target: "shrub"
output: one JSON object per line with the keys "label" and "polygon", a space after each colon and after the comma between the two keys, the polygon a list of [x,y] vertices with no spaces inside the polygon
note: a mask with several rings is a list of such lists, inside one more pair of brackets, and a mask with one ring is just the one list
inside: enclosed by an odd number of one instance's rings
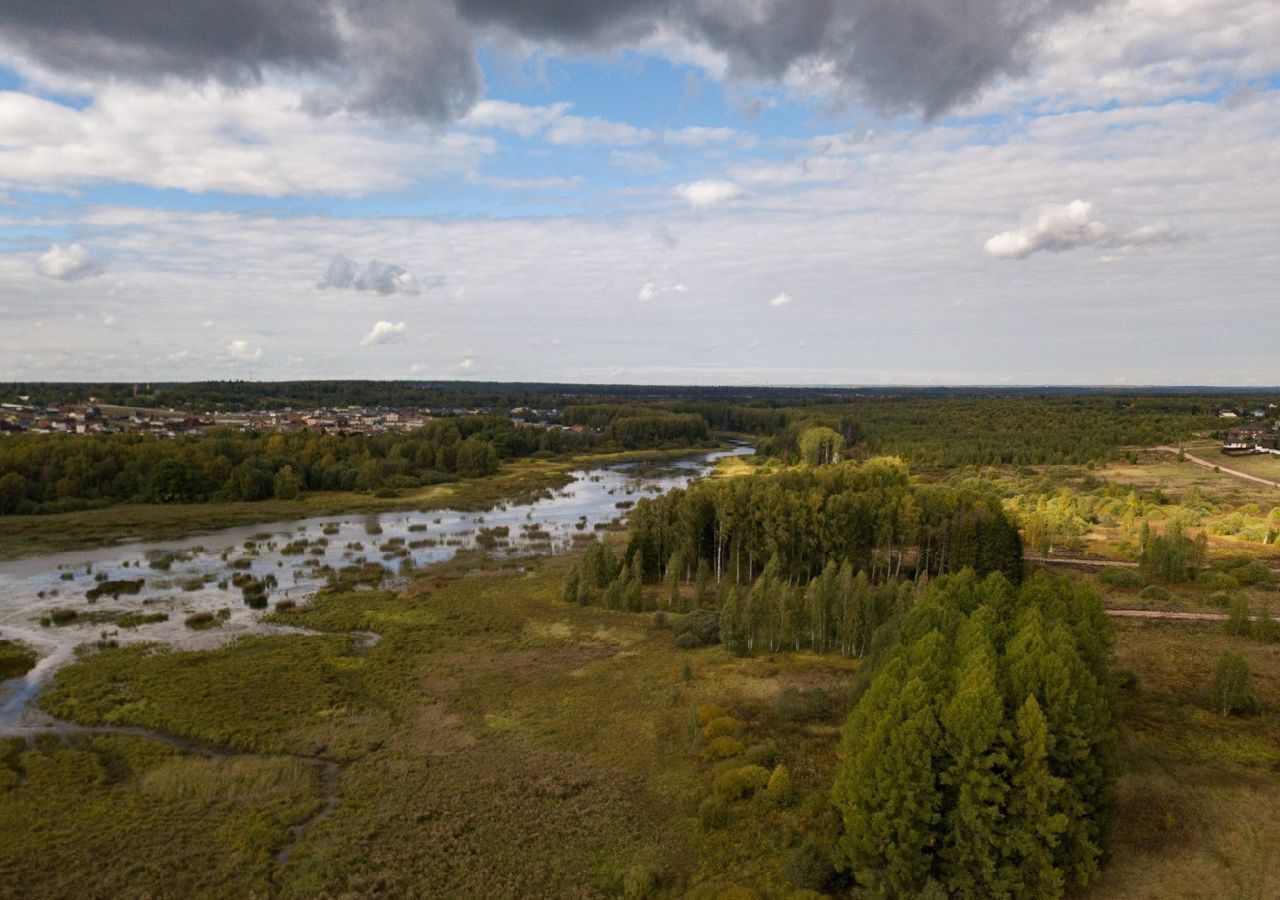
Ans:
{"label": "shrub", "polygon": [[147,624],[168,621],[169,617],[167,613],[160,612],[154,613],[144,613],[132,612],[121,615],[117,618],[115,623],[118,627],[127,628],[133,628]]}
{"label": "shrub", "polygon": [[1212,591],[1230,591],[1236,589],[1240,583],[1230,575],[1219,571],[1207,570],[1199,573],[1196,579],[1196,584]]}
{"label": "shrub", "polygon": [[704,726],[713,720],[727,715],[726,711],[718,705],[714,704],[705,704],[697,708],[697,719],[699,726]]}
{"label": "shrub", "polygon": [[1170,600],[1172,596],[1170,592],[1164,587],[1157,585],[1149,585],[1141,591],[1140,596],[1142,599],[1160,602],[1166,602]]}
{"label": "shrub", "polygon": [[1263,612],[1252,623],[1252,634],[1255,639],[1266,642],[1273,642],[1280,641],[1280,623],[1268,612]]}
{"label": "shrub", "polygon": [[723,827],[729,823],[729,807],[725,802],[717,797],[709,797],[700,804],[698,812],[698,818],[703,828],[707,830],[715,830]]}
{"label": "shrub", "polygon": [[1113,683],[1118,690],[1125,691],[1136,691],[1139,685],[1139,679],[1136,673],[1131,669],[1124,669],[1123,668],[1113,670]]}
{"label": "shrub", "polygon": [[724,759],[736,756],[743,752],[743,744],[735,738],[727,736],[722,736],[709,741],[707,748],[707,754],[714,759]]}
{"label": "shrub", "polygon": [[646,900],[659,892],[665,880],[665,873],[663,869],[653,864],[643,863],[636,863],[629,868],[622,879],[622,895],[627,900]]}
{"label": "shrub", "polygon": [[1216,607],[1226,609],[1231,605],[1233,599],[1231,594],[1224,591],[1219,591],[1210,595],[1207,599],[1208,603]]}
{"label": "shrub", "polygon": [[770,771],[760,766],[750,764],[723,772],[715,780],[713,787],[714,794],[727,802],[748,798],[768,785],[770,778]]}
{"label": "shrub", "polygon": [[36,665],[37,659],[35,652],[25,645],[6,640],[0,640],[0,680],[19,677],[24,675]]}
{"label": "shrub", "polygon": [[673,625],[673,632],[677,635],[677,645],[686,649],[717,644],[720,640],[720,614],[715,610],[697,609],[683,615]]}
{"label": "shrub", "polygon": [[1239,597],[1231,601],[1229,616],[1226,625],[1226,629],[1229,634],[1240,636],[1248,636],[1252,631],[1252,625],[1247,598]]}
{"label": "shrub", "polygon": [[1117,566],[1109,566],[1101,570],[1098,575],[1098,581],[1111,586],[1125,588],[1140,588],[1145,584],[1145,580],[1140,572],[1136,569]]}
{"label": "shrub", "polygon": [[789,687],[782,691],[777,701],[775,711],[780,720],[792,722],[802,722],[821,721],[829,718],[832,712],[832,706],[830,697],[825,690],[815,687],[803,691]]}
{"label": "shrub", "polygon": [[53,608],[50,612],[48,617],[52,624],[59,626],[69,624],[78,619],[78,614],[76,610],[67,608]]}
{"label": "shrub", "polygon": [[779,751],[774,743],[759,743],[749,747],[744,754],[744,761],[770,769],[774,767],[778,761]]}
{"label": "shrub", "polygon": [[207,612],[197,612],[187,617],[184,621],[186,627],[196,630],[207,630],[218,626],[218,617],[211,613]]}
{"label": "shrub", "polygon": [[827,893],[834,883],[836,872],[828,849],[812,839],[806,839],[803,843],[788,853],[783,864],[783,873],[789,883],[799,889]]}
{"label": "shrub", "polygon": [[1212,707],[1222,715],[1245,714],[1253,711],[1256,707],[1250,680],[1251,676],[1248,664],[1239,654],[1229,651],[1224,653],[1218,662],[1210,689],[1210,700]]}
{"label": "shrub", "polygon": [[722,716],[708,722],[703,726],[702,735],[704,739],[709,740],[722,736],[736,734],[740,726],[739,721],[730,716]]}
{"label": "shrub", "polygon": [[1239,584],[1244,586],[1257,585],[1273,585],[1275,581],[1274,573],[1262,563],[1249,557],[1239,557],[1228,564],[1227,574]]}
{"label": "shrub", "polygon": [[788,771],[784,765],[779,764],[775,767],[770,775],[766,789],[766,798],[775,805],[780,807],[788,805],[793,797],[793,785]]}
{"label": "shrub", "polygon": [[653,625],[657,628],[667,628],[669,623],[666,612],[662,610],[657,610],[653,616]]}

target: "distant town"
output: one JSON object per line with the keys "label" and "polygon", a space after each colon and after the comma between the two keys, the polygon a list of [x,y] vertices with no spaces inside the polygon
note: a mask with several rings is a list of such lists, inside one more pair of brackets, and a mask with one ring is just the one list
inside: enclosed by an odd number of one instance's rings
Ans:
{"label": "distant town", "polygon": [[197,436],[218,428],[241,431],[310,432],[338,435],[398,433],[411,432],[436,419],[466,416],[499,416],[509,418],[516,427],[551,428],[565,427],[570,431],[583,431],[582,425],[562,426],[560,409],[472,407],[404,408],[349,406],[330,408],[200,412],[167,408],[147,408],[100,403],[92,396],[83,404],[36,405],[27,396],[19,396],[15,402],[0,402],[0,437],[18,434],[67,434],[71,435],[146,434],[161,438]]}
{"label": "distant town", "polygon": [[1248,425],[1233,425],[1227,429],[1223,437],[1223,452],[1232,454],[1265,453],[1280,456],[1280,421],[1276,404],[1272,403],[1264,407],[1258,407],[1247,410],[1240,408],[1225,408],[1219,411],[1219,417],[1226,420],[1254,420]]}

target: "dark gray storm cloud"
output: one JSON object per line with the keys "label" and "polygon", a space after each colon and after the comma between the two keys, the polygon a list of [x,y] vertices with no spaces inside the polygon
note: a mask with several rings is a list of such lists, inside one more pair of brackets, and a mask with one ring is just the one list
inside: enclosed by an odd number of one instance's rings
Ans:
{"label": "dark gray storm cloud", "polygon": [[0,6],[0,39],[54,69],[143,80],[169,76],[198,80],[211,78],[234,85],[255,84],[271,68],[316,75],[324,85],[309,101],[319,111],[343,108],[380,115],[409,116],[437,122],[458,118],[479,96],[482,89],[475,43],[484,32],[501,33],[578,52],[604,51],[636,43],[659,33],[676,34],[724,53],[733,77],[755,81],[777,80],[796,63],[811,63],[835,81],[842,100],[861,101],[884,110],[937,115],[970,98],[999,76],[1021,72],[1033,56],[1037,35],[1066,15],[1087,10],[1104,0],[606,0],[160,0],[6,0]]}

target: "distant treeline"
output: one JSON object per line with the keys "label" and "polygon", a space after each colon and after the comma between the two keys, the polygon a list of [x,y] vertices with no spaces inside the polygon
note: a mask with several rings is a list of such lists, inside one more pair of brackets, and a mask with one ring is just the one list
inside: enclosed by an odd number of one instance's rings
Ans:
{"label": "distant treeline", "polygon": [[[20,435],[0,440],[0,515],[69,511],[119,502],[182,503],[222,500],[290,499],[307,490],[362,490],[411,488],[454,479],[479,477],[495,472],[500,459],[624,446],[671,446],[674,433],[690,425],[683,416],[672,417],[677,424],[664,427],[659,417],[645,417],[613,437],[593,432],[575,433],[559,429],[518,428],[504,417],[465,416],[435,421],[414,432],[373,436],[217,431],[202,436],[165,440],[143,435]],[[705,438],[706,424],[700,420],[698,432]],[[683,436],[674,443],[687,445]]]}
{"label": "distant treeline", "polygon": [[190,409],[306,408],[355,405],[402,407],[438,406],[510,408],[517,406],[560,408],[577,403],[628,403],[702,414],[713,428],[769,433],[780,427],[775,418],[765,426],[740,427],[717,418],[728,407],[774,409],[837,405],[844,408],[834,414],[859,416],[863,404],[1006,400],[1079,402],[1089,406],[1121,408],[1137,400],[1142,406],[1177,414],[1209,414],[1223,405],[1252,407],[1274,402],[1280,390],[1267,393],[1255,389],[1185,388],[1121,389],[1065,387],[850,388],[812,387],[600,385],[544,383],[334,380],[330,381],[237,381],[153,383],[13,382],[0,386],[0,400],[12,401],[18,396],[30,396],[36,403],[80,403],[92,395],[105,403]]}
{"label": "distant treeline", "polygon": [[899,455],[921,467],[948,467],[960,465],[1086,464],[1114,459],[1123,447],[1176,443],[1198,432],[1209,432],[1221,426],[1216,413],[1224,398],[1196,395],[1132,394],[1028,395],[993,396],[976,394],[940,397],[911,395],[864,399],[837,405],[816,406],[791,412],[786,428],[761,444],[761,452],[785,458],[797,456],[797,438],[808,424],[825,425],[843,433],[861,455]]}

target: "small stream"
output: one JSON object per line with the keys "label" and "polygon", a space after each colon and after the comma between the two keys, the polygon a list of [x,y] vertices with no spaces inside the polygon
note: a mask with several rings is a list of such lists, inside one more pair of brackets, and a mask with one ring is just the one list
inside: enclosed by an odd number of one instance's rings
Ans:
{"label": "small stream", "polygon": [[[236,527],[160,544],[142,543],[29,557],[0,563],[0,638],[24,642],[41,654],[37,665],[23,677],[0,683],[0,735],[30,733],[50,724],[29,704],[55,670],[73,658],[78,645],[105,640],[121,643],[158,642],[185,649],[213,648],[246,634],[289,633],[301,630],[260,622],[260,615],[285,599],[301,603],[327,582],[330,571],[374,561],[397,573],[448,560],[461,550],[480,547],[493,554],[509,556],[564,552],[626,514],[638,499],[681,487],[708,472],[721,457],[753,453],[753,447],[742,445],[732,449],[702,454],[663,465],[627,463],[575,472],[571,483],[532,503],[501,505],[483,513],[445,509],[340,515]],[[251,608],[231,579],[236,576],[270,582],[264,609]],[[216,626],[194,631],[184,621],[197,613],[213,614]],[[115,622],[123,613],[154,618],[125,628]]]}

